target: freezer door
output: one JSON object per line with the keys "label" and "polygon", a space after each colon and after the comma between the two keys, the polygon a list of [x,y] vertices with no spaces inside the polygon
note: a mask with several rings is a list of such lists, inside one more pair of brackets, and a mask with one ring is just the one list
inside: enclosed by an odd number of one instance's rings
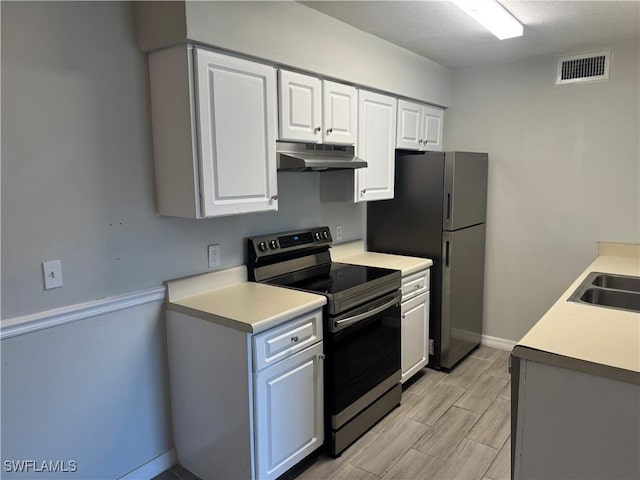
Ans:
{"label": "freezer door", "polygon": [[452,232],[445,232],[443,236],[442,304],[441,347],[441,367],[451,368],[481,341],[483,310],[485,236],[485,225],[481,224]]}
{"label": "freezer door", "polygon": [[456,152],[446,152],[445,157],[445,167],[443,213],[443,230],[455,230],[485,222],[486,216],[488,155],[484,153]]}

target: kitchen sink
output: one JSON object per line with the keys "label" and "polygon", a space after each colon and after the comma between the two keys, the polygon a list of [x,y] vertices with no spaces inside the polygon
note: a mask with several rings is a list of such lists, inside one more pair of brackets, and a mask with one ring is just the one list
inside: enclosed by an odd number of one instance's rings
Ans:
{"label": "kitchen sink", "polygon": [[617,308],[636,311],[640,312],[640,294],[616,290],[610,290],[602,288],[588,288],[580,298],[581,301],[592,304],[606,307]]}
{"label": "kitchen sink", "polygon": [[606,288],[621,290],[640,293],[640,277],[628,276],[609,274],[598,274],[594,279],[592,283],[593,285]]}
{"label": "kitchen sink", "polygon": [[607,308],[611,308],[636,312],[640,312],[640,277],[620,275],[598,272],[590,272],[573,294],[569,297],[568,301],[573,302],[587,304]]}

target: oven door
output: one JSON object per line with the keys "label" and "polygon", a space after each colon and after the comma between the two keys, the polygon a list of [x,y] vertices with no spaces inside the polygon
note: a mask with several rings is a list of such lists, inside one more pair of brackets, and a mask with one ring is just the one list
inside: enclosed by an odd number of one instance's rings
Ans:
{"label": "oven door", "polygon": [[331,429],[338,429],[388,390],[398,383],[401,377],[400,291],[396,291],[343,314],[328,317],[330,334],[324,338],[326,355],[325,363],[326,409],[331,418]]}

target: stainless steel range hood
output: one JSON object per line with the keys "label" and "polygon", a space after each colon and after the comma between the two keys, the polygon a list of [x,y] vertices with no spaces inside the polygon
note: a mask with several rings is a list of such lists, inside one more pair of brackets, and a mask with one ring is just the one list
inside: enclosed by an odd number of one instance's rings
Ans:
{"label": "stainless steel range hood", "polygon": [[363,168],[367,166],[367,162],[355,156],[354,146],[350,145],[335,145],[298,143],[290,142],[277,142],[277,159],[279,171],[321,171],[344,170]]}

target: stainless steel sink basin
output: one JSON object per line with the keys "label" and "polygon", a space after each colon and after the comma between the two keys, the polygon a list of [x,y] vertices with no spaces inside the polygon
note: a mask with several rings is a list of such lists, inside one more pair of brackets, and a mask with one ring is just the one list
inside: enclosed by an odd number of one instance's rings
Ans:
{"label": "stainless steel sink basin", "polygon": [[575,292],[569,297],[568,301],[592,305],[600,307],[617,309],[636,312],[640,312],[640,277],[619,275],[599,272],[591,272],[584,280]]}
{"label": "stainless steel sink basin", "polygon": [[592,283],[594,286],[640,293],[640,277],[627,276],[608,274],[599,274],[594,279]]}
{"label": "stainless steel sink basin", "polygon": [[616,290],[610,290],[602,288],[588,288],[580,298],[581,301],[592,304],[607,307],[636,311],[640,312],[640,294]]}

